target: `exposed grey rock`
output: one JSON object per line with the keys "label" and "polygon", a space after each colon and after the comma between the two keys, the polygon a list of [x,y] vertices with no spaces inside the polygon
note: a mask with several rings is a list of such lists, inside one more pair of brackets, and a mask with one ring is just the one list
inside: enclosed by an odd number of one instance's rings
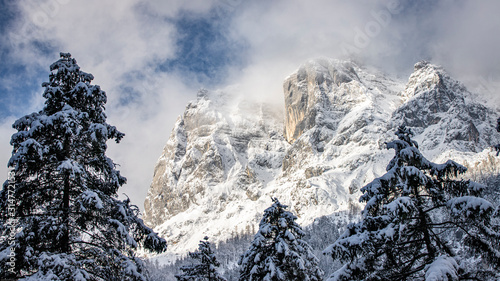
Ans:
{"label": "exposed grey rock", "polygon": [[416,133],[421,134],[420,147],[426,149],[431,150],[444,145],[460,151],[471,151],[478,152],[490,146],[495,136],[494,129],[491,125],[496,115],[494,111],[479,103],[474,101],[473,96],[462,83],[451,78],[441,67],[425,62],[420,62],[415,65],[415,70],[410,77],[405,89],[401,94],[405,101],[394,113],[392,118],[394,126],[402,124],[412,128]]}
{"label": "exposed grey rock", "polygon": [[[357,66],[354,62],[322,59],[307,62],[284,81],[285,111],[261,104],[221,93],[201,91],[196,100],[190,103],[176,124],[155,169],[154,177],[145,204],[145,222],[152,226],[169,240],[171,251],[180,252],[194,249],[200,238],[194,234],[203,233],[219,241],[229,238],[230,234],[255,227],[261,216],[260,212],[269,205],[271,196],[278,197],[289,206],[303,224],[311,223],[316,217],[339,211],[359,208],[360,188],[385,172],[385,166],[394,154],[386,149],[384,142],[394,139],[393,130],[403,123],[413,128],[422,153],[429,159],[437,162],[451,158],[460,163],[466,160],[471,167],[489,155],[488,147],[500,143],[500,139],[495,129],[497,116],[487,106],[477,103],[461,83],[449,77],[443,69],[427,62],[416,63],[414,72],[407,83],[392,79],[375,70]],[[480,150],[481,156],[475,157]]]}
{"label": "exposed grey rock", "polygon": [[285,121],[285,130],[284,134],[287,141],[291,143],[299,138],[302,133],[322,121],[319,113],[322,107],[331,108],[330,99],[327,95],[335,88],[355,80],[360,81],[352,63],[348,62],[325,59],[320,60],[312,60],[299,67],[299,69],[285,80],[283,84],[286,110]]}
{"label": "exposed grey rock", "polygon": [[[282,156],[286,143],[280,135],[282,115],[270,106],[244,101],[238,101],[230,105],[226,104],[230,98],[220,93],[211,93],[201,90],[197,100],[188,104],[184,113],[177,121],[155,169],[153,179],[144,204],[145,208],[144,220],[148,225],[156,226],[196,205],[204,203],[203,196],[217,196],[224,199],[229,198],[232,189],[239,189],[245,191],[246,196],[255,202],[260,196],[259,190],[263,184],[257,177],[255,171],[265,171],[272,174],[280,170]],[[232,181],[232,188],[217,195],[210,195],[212,187]],[[226,204],[220,204],[218,211],[223,211]]]}

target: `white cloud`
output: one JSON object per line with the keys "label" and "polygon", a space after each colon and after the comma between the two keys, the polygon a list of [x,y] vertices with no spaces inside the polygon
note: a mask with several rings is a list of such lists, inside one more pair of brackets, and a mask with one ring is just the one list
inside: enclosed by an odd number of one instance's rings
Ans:
{"label": "white cloud", "polygon": [[119,169],[128,181],[120,191],[128,195],[134,203],[143,209],[143,203],[152,178],[155,164],[160,155],[173,127],[176,118],[181,115],[188,101],[194,97],[196,90],[181,83],[179,78],[174,75],[151,74],[147,81],[151,83],[147,89],[148,93],[138,103],[131,103],[126,106],[112,108],[107,111],[109,123],[115,126],[121,131],[125,133],[125,137],[119,145],[109,143],[108,156],[120,165]]}
{"label": "white cloud", "polygon": [[443,5],[442,11],[435,19],[435,26],[438,35],[432,43],[432,56],[436,62],[444,65],[459,79],[465,82],[471,88],[486,96],[500,107],[500,100],[498,96],[500,89],[500,29],[500,18],[497,13],[500,9],[500,1],[464,1],[457,5],[450,3]]}
{"label": "white cloud", "polygon": [[[99,85],[108,94],[107,113],[109,122],[127,135],[118,146],[109,141],[108,155],[120,166],[121,173],[128,178],[128,183],[120,191],[128,194],[134,203],[141,207],[152,177],[154,165],[161,152],[175,119],[182,111],[189,99],[195,96],[198,85],[183,85],[175,74],[158,73],[154,71],[158,64],[173,56],[175,51],[174,26],[165,18],[176,15],[169,9],[169,14],[161,14],[162,10],[156,10],[137,0],[111,1],[93,0],[91,1],[49,0],[44,2],[28,1],[20,1],[19,5],[23,16],[17,23],[17,29],[10,32],[10,39],[14,48],[12,59],[29,67],[43,68],[47,72],[44,81],[48,79],[49,65],[58,59],[58,54],[51,54],[50,58],[40,52],[40,44],[46,44],[49,49],[72,53],[73,57],[77,59],[82,70],[93,74],[95,78],[94,83]],[[7,163],[11,150],[8,140],[2,140],[2,163]],[[124,84],[136,95],[131,103],[122,104]],[[10,136],[14,131],[10,129],[13,120],[9,119],[1,126],[2,136]],[[25,115],[41,109],[42,105],[38,102],[26,109]],[[194,7],[180,3],[174,9],[186,11]],[[40,98],[44,89],[40,87],[38,94]],[[202,12],[198,6],[194,6],[196,12]]]}
{"label": "white cloud", "polygon": [[242,4],[234,19],[232,33],[234,37],[247,42],[250,46],[247,60],[250,62],[246,69],[236,74],[235,80],[240,80],[249,87],[241,87],[250,92],[258,92],[266,96],[281,93],[281,84],[284,78],[307,59],[322,56],[337,58],[345,58],[348,53],[360,63],[376,66],[387,71],[401,74],[401,78],[405,79],[413,70],[413,64],[424,59],[440,64],[459,80],[463,80],[473,90],[477,89],[484,95],[494,99],[499,107],[500,100],[495,98],[500,82],[500,34],[498,30],[500,19],[496,14],[500,7],[500,2],[494,0],[486,1],[414,1],[398,0],[376,1],[314,1],[254,1],[249,4]]}
{"label": "white cloud", "polygon": [[[16,27],[11,30],[8,40],[13,48],[12,61],[26,65],[29,71],[38,72],[42,69],[48,74],[48,66],[59,57],[52,50],[71,52],[84,71],[94,74],[95,80],[108,94],[108,121],[126,134],[121,145],[110,144],[109,156],[120,165],[124,176],[128,177],[129,183],[120,191],[128,193],[134,203],[141,207],[152,177],[154,165],[169,135],[176,117],[181,114],[188,100],[194,98],[197,89],[202,86],[188,79],[182,79],[175,73],[157,72],[157,66],[176,55],[176,32],[175,19],[182,15],[203,16],[214,11],[230,20],[223,33],[232,38],[226,42],[237,42],[246,47],[241,53],[245,66],[231,66],[229,82],[240,85],[237,89],[244,94],[273,100],[277,104],[282,104],[282,80],[307,59],[321,56],[341,58],[346,56],[347,51],[354,53],[359,61],[408,75],[417,60],[428,59],[441,64],[459,78],[477,81],[495,97],[500,74],[499,65],[500,38],[497,28],[500,24],[500,19],[496,14],[500,7],[499,1],[408,1],[404,0],[370,1],[337,1],[323,0],[301,1],[244,1],[240,0],[152,1],[126,0],[119,1],[99,0],[78,1],[72,0],[25,0],[18,3],[22,13]],[[3,139],[9,134],[11,119],[0,127]],[[8,140],[1,140],[2,152],[11,151]],[[41,108],[38,100],[28,109],[26,114]],[[7,156],[2,155],[1,163],[6,163]],[[44,89],[40,88],[39,97]]]}

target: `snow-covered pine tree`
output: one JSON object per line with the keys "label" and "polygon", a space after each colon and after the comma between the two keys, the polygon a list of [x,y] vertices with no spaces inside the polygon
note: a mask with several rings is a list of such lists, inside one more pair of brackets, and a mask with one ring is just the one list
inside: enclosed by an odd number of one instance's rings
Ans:
{"label": "snow-covered pine tree", "polygon": [[49,82],[43,83],[45,103],[43,110],[20,118],[12,125],[18,132],[12,135],[13,153],[8,165],[12,170],[13,177],[6,181],[0,194],[0,277],[27,280],[146,280],[142,261],[135,256],[135,249],[140,246],[158,253],[166,250],[166,241],[159,237],[138,218],[139,210],[127,199],[122,201],[117,198],[117,190],[127,181],[120,174],[112,160],[105,155],[108,140],[120,141],[124,135],[113,126],[106,123],[105,107],[106,95],[98,85],[92,85],[93,75],[81,71],[75,59],[68,53],[61,53],[61,58],[50,66]]}
{"label": "snow-covered pine tree", "polygon": [[190,258],[201,261],[199,262],[201,263],[184,266],[180,268],[183,273],[175,276],[179,281],[227,281],[217,272],[217,268],[221,264],[217,261],[214,253],[210,247],[210,243],[208,241],[208,237],[204,237],[204,241],[200,241],[198,251],[192,252],[189,253]]}
{"label": "snow-covered pine tree", "polygon": [[240,280],[245,281],[252,281],[263,280],[267,281],[276,280],[283,280],[294,281],[292,280],[311,281],[322,280],[323,272],[318,265],[318,258],[313,254],[311,246],[302,239],[305,234],[300,226],[294,221],[298,218],[286,210],[287,206],[281,204],[276,198],[272,198],[273,202],[272,206],[266,209],[259,225],[259,229],[249,249],[240,259],[238,263],[241,267],[240,272]]}
{"label": "snow-covered pine tree", "polygon": [[350,224],[347,229],[336,242],[325,249],[324,253],[347,263],[327,280],[487,280],[491,278],[498,278],[500,267],[500,252],[498,248],[500,241],[500,227],[493,222],[498,220],[498,212],[491,203],[480,197],[484,187],[474,182],[455,179],[457,175],[466,172],[466,168],[450,160],[443,164],[436,164],[429,161],[420,153],[416,142],[411,139],[412,134],[410,130],[401,126],[397,131],[398,140],[387,143],[387,147],[395,150],[395,156],[389,163],[386,174],[376,179],[361,189],[363,194],[359,200],[366,203],[359,223]]}

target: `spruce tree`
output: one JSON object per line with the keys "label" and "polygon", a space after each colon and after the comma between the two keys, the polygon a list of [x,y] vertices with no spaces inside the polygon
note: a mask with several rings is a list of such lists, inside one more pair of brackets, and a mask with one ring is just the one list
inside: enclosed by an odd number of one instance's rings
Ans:
{"label": "spruce tree", "polygon": [[401,126],[397,131],[398,140],[387,143],[387,147],[395,150],[395,155],[387,167],[387,173],[363,187],[360,201],[366,203],[360,222],[349,225],[340,238],[323,252],[347,263],[327,280],[486,280],[497,277],[500,267],[500,252],[498,248],[500,236],[498,221],[498,210],[488,201],[480,197],[485,187],[472,181],[458,180],[457,175],[465,172],[466,168],[450,160],[443,164],[436,164],[429,161],[421,154],[410,130]]}
{"label": "spruce tree", "polygon": [[210,244],[208,241],[208,237],[204,237],[204,241],[200,241],[198,251],[192,252],[189,253],[190,258],[201,261],[200,263],[186,266],[183,266],[180,268],[183,273],[175,276],[179,281],[226,281],[226,279],[219,275],[216,269],[220,264],[216,259],[214,252],[210,249]]}
{"label": "spruce tree", "polygon": [[238,263],[241,267],[240,272],[240,280],[250,281],[265,280],[289,280],[287,281],[298,280],[304,281],[313,280],[322,280],[323,272],[318,266],[319,261],[313,253],[310,245],[302,239],[305,234],[300,226],[294,221],[298,218],[286,210],[287,206],[283,205],[274,197],[272,206],[266,209],[259,225],[259,229],[249,249],[240,259]]}
{"label": "spruce tree", "polygon": [[139,246],[158,253],[166,250],[166,241],[159,237],[138,218],[139,210],[127,200],[118,200],[117,190],[127,181],[116,168],[116,164],[105,155],[108,140],[113,139],[118,143],[124,135],[106,122],[105,107],[106,95],[98,85],[92,85],[93,76],[80,70],[75,59],[68,53],[60,53],[61,58],[50,66],[49,82],[43,83],[45,103],[43,110],[25,116],[17,120],[12,126],[18,131],[12,136],[11,143],[13,150],[8,166],[12,168],[12,176],[5,183],[0,193],[0,266],[2,278],[15,278],[29,280],[145,280],[143,263],[134,253]]}

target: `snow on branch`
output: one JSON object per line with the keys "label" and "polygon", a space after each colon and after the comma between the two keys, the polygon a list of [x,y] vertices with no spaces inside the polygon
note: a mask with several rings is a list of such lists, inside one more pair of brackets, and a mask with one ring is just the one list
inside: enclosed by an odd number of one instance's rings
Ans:
{"label": "snow on branch", "polygon": [[431,281],[452,280],[458,280],[458,271],[459,267],[457,263],[454,258],[447,256],[438,256],[430,265],[426,266],[425,273],[425,281]]}
{"label": "snow on branch", "polygon": [[451,215],[457,218],[465,217],[471,219],[478,219],[479,217],[488,216],[492,214],[494,210],[493,205],[488,201],[482,198],[470,196],[464,196],[451,199],[447,202],[447,206],[451,209]]}

